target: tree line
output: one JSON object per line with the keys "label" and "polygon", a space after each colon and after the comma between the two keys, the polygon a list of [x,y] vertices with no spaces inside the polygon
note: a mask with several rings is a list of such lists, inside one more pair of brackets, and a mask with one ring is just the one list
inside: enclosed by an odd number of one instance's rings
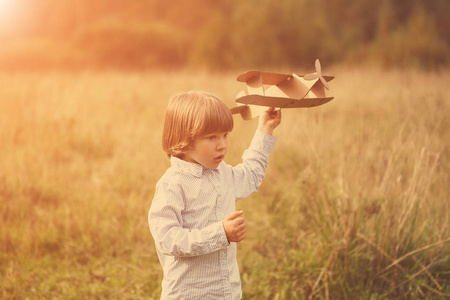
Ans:
{"label": "tree line", "polygon": [[170,67],[202,67],[215,69],[296,67],[311,63],[317,57],[328,64],[342,62],[359,64],[363,62],[389,67],[415,67],[432,69],[446,66],[450,60],[450,37],[449,30],[450,0],[391,0],[369,1],[337,0],[332,1],[320,0],[311,1],[305,0],[249,0],[245,1],[229,0],[136,0],[132,1],[110,0],[40,0],[38,5],[16,6],[17,17],[11,20],[11,30],[0,30],[0,68],[46,68],[50,67],[79,68],[107,68],[134,69]]}

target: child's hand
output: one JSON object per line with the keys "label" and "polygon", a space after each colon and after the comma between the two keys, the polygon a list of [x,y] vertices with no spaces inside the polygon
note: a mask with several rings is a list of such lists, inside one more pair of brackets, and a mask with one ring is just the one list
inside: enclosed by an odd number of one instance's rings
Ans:
{"label": "child's hand", "polygon": [[244,239],[245,235],[245,222],[243,218],[237,218],[243,214],[243,213],[242,209],[241,211],[236,211],[227,216],[223,221],[223,225],[227,238],[229,242],[239,242]]}
{"label": "child's hand", "polygon": [[273,131],[281,122],[281,111],[280,109],[276,110],[272,107],[269,108],[269,109],[260,115],[259,119],[258,130],[259,130],[270,135],[274,134],[273,133]]}

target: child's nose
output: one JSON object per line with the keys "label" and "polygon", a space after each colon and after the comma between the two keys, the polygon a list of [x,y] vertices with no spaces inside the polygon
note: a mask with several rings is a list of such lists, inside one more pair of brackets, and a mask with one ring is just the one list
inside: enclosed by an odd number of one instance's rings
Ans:
{"label": "child's nose", "polygon": [[224,139],[219,139],[219,141],[217,147],[218,149],[222,149],[226,147],[226,140]]}

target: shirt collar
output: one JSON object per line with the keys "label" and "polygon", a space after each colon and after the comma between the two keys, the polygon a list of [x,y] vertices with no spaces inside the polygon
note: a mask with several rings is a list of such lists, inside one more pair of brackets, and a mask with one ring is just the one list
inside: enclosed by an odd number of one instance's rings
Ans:
{"label": "shirt collar", "polygon": [[170,160],[172,168],[173,167],[179,169],[193,175],[193,176],[201,178],[204,169],[207,169],[202,166],[202,165],[195,163],[188,162],[173,156],[171,156]]}

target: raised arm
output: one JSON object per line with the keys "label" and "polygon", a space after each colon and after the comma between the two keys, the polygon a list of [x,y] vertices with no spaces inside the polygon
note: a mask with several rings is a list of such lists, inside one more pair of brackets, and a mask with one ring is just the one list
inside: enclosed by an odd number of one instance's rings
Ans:
{"label": "raised arm", "polygon": [[281,123],[281,110],[276,111],[272,108],[269,108],[266,112],[260,115],[257,131],[256,131],[249,148],[243,153],[243,162],[232,169],[232,175],[234,186],[235,195],[236,199],[241,199],[247,197],[252,193],[257,191],[264,177],[269,158],[275,144],[276,138],[272,136],[273,130]]}

